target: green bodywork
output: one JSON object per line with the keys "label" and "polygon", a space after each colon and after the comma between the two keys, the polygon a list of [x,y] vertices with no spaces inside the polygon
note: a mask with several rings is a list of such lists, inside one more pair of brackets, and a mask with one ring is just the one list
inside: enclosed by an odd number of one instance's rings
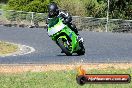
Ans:
{"label": "green bodywork", "polygon": [[77,40],[77,36],[74,32],[74,31],[71,30],[67,25],[63,24],[63,20],[61,18],[57,17],[56,17],[54,18],[53,18],[49,20],[48,29],[48,34],[51,38],[51,39],[57,43],[58,43],[58,39],[61,38],[63,38],[71,42],[71,46],[69,48],[71,53],[73,53],[79,50],[80,49],[79,44],[79,42]]}

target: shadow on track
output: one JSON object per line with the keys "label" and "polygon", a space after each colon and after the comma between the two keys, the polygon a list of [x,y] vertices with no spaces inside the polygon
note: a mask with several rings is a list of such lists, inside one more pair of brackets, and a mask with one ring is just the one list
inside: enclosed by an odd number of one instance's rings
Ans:
{"label": "shadow on track", "polygon": [[59,55],[61,54],[57,55],[58,56],[65,56],[69,57],[76,56],[80,56],[76,54],[69,56],[68,56],[64,54],[62,55],[63,54]]}

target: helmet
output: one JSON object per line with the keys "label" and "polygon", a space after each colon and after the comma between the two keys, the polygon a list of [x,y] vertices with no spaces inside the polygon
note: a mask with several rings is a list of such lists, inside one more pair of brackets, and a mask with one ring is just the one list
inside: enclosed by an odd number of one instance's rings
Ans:
{"label": "helmet", "polygon": [[49,5],[48,6],[49,15],[53,17],[58,15],[59,14],[59,10],[57,5],[58,4],[52,3]]}

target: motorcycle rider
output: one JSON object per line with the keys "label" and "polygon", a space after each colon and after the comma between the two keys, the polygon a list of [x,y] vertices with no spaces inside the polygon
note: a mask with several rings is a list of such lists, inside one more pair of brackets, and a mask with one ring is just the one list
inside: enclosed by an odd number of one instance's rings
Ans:
{"label": "motorcycle rider", "polygon": [[48,25],[48,21],[53,18],[58,16],[64,19],[63,22],[65,24],[73,31],[75,32],[78,37],[79,38],[77,38],[79,42],[83,42],[83,38],[79,36],[78,31],[75,25],[71,22],[72,20],[72,18],[70,14],[63,11],[60,11],[56,3],[52,2],[54,3],[52,3],[49,5],[48,6],[48,18],[46,22]]}

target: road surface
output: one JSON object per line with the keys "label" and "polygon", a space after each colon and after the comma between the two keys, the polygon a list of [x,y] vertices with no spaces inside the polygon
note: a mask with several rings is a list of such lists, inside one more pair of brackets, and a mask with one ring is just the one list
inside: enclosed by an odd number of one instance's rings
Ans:
{"label": "road surface", "polygon": [[59,53],[61,52],[60,48],[48,37],[46,30],[42,29],[32,28],[33,29],[26,28],[6,27],[0,26],[0,40],[27,45],[32,47],[35,48],[36,51],[30,54],[17,56],[1,57],[0,58],[0,64],[29,64],[27,63],[34,64],[65,64],[84,63],[94,63],[111,62],[109,63],[118,62],[132,62],[132,34],[128,34],[118,33],[94,32],[83,31],[79,32],[82,37],[83,37],[85,42],[86,54],[82,56],[77,56],[75,55],[71,56],[67,56],[64,54]]}

